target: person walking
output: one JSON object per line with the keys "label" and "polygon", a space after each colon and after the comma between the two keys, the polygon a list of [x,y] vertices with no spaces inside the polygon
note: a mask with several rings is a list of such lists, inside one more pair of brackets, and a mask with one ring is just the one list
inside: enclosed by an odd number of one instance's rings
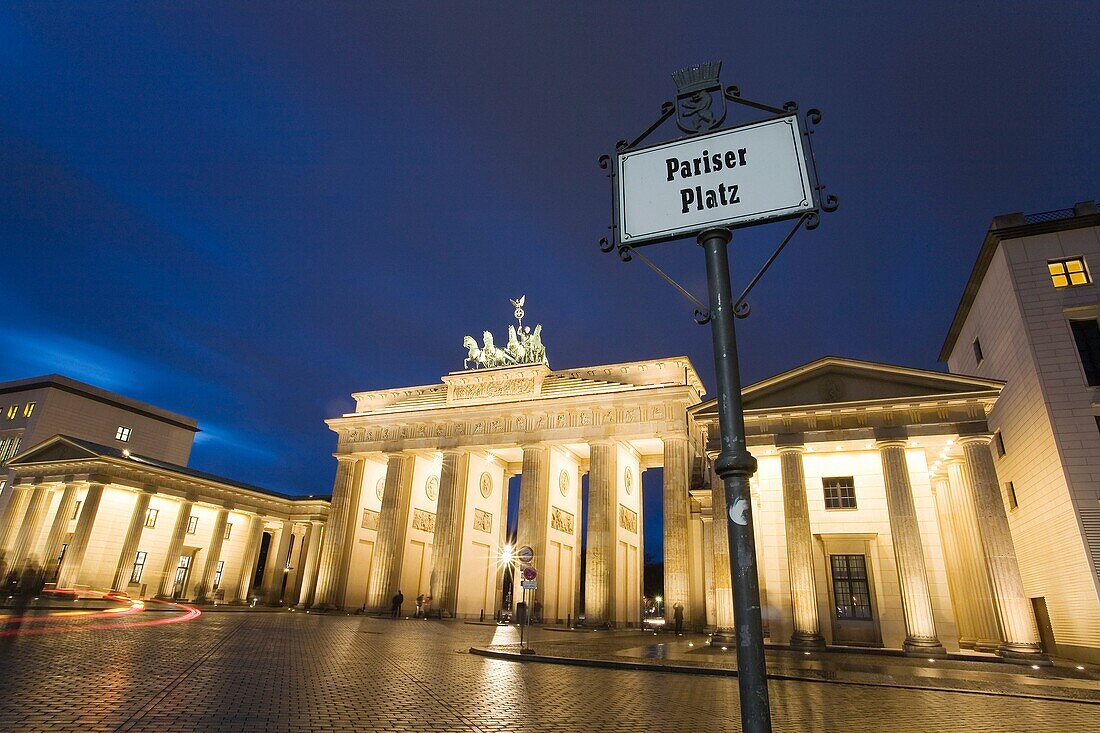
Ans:
{"label": "person walking", "polygon": [[675,630],[678,635],[682,635],[684,614],[683,613],[683,605],[681,602],[677,602],[674,606],[674,616]]}
{"label": "person walking", "polygon": [[415,609],[416,607],[414,618],[420,618],[423,604],[424,602],[424,594],[419,594],[415,600]]}
{"label": "person walking", "polygon": [[393,597],[391,605],[391,618],[395,619],[399,618],[401,607],[404,601],[404,597],[400,589],[399,589],[394,597]]}

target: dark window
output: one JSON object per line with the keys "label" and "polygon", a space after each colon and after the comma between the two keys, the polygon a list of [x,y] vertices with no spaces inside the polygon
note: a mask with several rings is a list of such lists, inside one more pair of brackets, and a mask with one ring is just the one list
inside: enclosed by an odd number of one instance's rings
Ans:
{"label": "dark window", "polygon": [[857,507],[853,477],[822,478],[824,493],[825,509],[853,509]]}
{"label": "dark window", "polygon": [[830,555],[834,593],[836,606],[835,610],[837,619],[846,620],[867,620],[872,618],[869,588],[865,555]]}
{"label": "dark window", "polygon": [[1010,510],[1015,510],[1018,506],[1018,502],[1013,482],[1009,481],[1005,485],[1006,494]]}
{"label": "dark window", "polygon": [[224,568],[224,561],[219,561],[216,567],[216,571],[213,584],[216,590],[220,585]]}
{"label": "dark window", "polygon": [[195,534],[197,530],[198,516],[190,516],[188,521],[187,530],[187,534]]}
{"label": "dark window", "polygon": [[146,561],[147,553],[142,551],[138,551],[135,557],[129,582],[134,583],[140,583],[144,566]]}
{"label": "dark window", "polygon": [[1097,426],[1098,431],[1100,431],[1100,415],[1096,416],[1095,415],[1095,419]]}
{"label": "dark window", "polygon": [[1006,455],[1006,451],[1003,437],[1000,431],[996,431],[994,434],[994,441],[997,453],[1000,458]]}
{"label": "dark window", "polygon": [[980,340],[976,338],[973,343],[973,349],[976,363],[980,365],[983,361],[984,357],[981,345]]}
{"label": "dark window", "polygon": [[232,523],[227,523],[224,538],[224,540],[230,540],[233,527]]}
{"label": "dark window", "polygon": [[70,516],[70,521],[75,520],[78,518],[81,506],[81,501],[75,501],[71,518]]}
{"label": "dark window", "polygon": [[1087,383],[1091,386],[1100,386],[1100,325],[1095,319],[1069,321],[1085,374]]}

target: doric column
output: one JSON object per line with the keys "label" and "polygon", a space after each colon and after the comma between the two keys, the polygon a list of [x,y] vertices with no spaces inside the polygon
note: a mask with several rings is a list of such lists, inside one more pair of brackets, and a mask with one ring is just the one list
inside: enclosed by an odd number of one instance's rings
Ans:
{"label": "doric column", "polygon": [[461,556],[462,534],[468,476],[469,453],[449,450],[443,453],[437,508],[437,513],[433,543],[432,568],[430,579],[430,592],[433,607],[442,615],[455,616],[457,608],[457,598],[459,563]]}
{"label": "doric column", "polygon": [[129,572],[132,567],[139,545],[152,493],[148,491],[139,491],[135,497],[135,501],[121,551],[117,562],[112,584],[112,590],[119,592],[125,591],[129,580]]}
{"label": "doric column", "polygon": [[903,440],[881,440],[875,443],[880,453],[884,476],[888,514],[899,581],[907,634],[903,647],[906,652],[915,655],[941,655],[946,653],[936,634],[925,566],[923,550],[913,497],[905,451],[907,442]]}
{"label": "doric column", "polygon": [[229,512],[228,507],[220,507],[217,512],[205,555],[206,557],[196,597],[199,601],[207,601],[213,597],[215,590],[213,586],[224,540]]}
{"label": "doric column", "polygon": [[405,546],[411,498],[412,481],[415,458],[410,454],[394,453],[388,455],[384,490],[367,592],[368,606],[375,611],[385,611],[389,609],[392,597],[398,589]]}
{"label": "doric column", "polygon": [[689,490],[690,478],[689,445],[687,436],[671,436],[663,438],[663,502],[664,544],[664,611],[667,624],[673,624],[676,603],[682,604],[684,621],[692,619],[695,612],[690,606],[689,537]]}
{"label": "doric column", "polygon": [[101,500],[104,488],[103,484],[93,483],[88,486],[80,512],[72,540],[67,548],[56,585],[59,588],[70,588],[75,586],[80,576],[85,554]]}
{"label": "doric column", "polygon": [[729,543],[728,522],[725,513],[726,503],[724,483],[712,469],[711,473],[713,565],[715,612],[715,629],[710,643],[715,646],[736,644],[734,605]]}
{"label": "doric column", "polygon": [[[336,608],[343,600],[338,598],[339,576],[346,537],[348,518],[348,508],[351,501],[352,487],[357,459],[353,456],[337,456],[338,464],[335,478],[328,522],[322,546],[314,603],[315,607],[328,609]],[[377,561],[378,546],[376,541],[375,557]]]}
{"label": "doric column", "polygon": [[966,471],[975,506],[994,602],[1004,639],[998,650],[999,655],[1009,660],[1035,664],[1050,664],[1049,659],[1044,654],[1030,602],[1025,593],[995,468],[989,448],[990,435],[960,437],[966,463]]}
{"label": "doric column", "polygon": [[314,521],[304,522],[305,531],[302,536],[298,556],[294,587],[290,596],[291,606],[308,606],[308,595],[311,594],[317,566],[317,550],[320,538],[320,524]]}
{"label": "doric column", "polygon": [[27,502],[25,511],[12,550],[12,556],[9,568],[18,568],[31,559],[48,509],[51,496],[51,489],[45,485],[39,483],[34,488]]}
{"label": "doric column", "polygon": [[1003,638],[995,612],[989,578],[973,495],[963,459],[950,459],[947,464],[948,473],[947,492],[951,524],[958,549],[958,559],[964,584],[960,594],[962,603],[966,608],[964,615],[970,623],[967,639],[975,648],[992,651],[998,648]]}
{"label": "doric column", "polygon": [[[540,571],[545,570],[547,558],[547,540],[549,517],[549,446],[536,444],[524,446],[518,512],[517,547],[530,546],[534,552],[533,566]],[[546,578],[528,598],[530,604],[544,604]],[[515,586],[518,597],[523,598],[517,582]]]}
{"label": "doric column", "polygon": [[6,554],[11,548],[14,543],[19,523],[25,512],[27,500],[31,493],[33,487],[29,484],[18,484],[11,487],[11,494],[5,507],[3,515],[0,519],[0,553]]}
{"label": "doric column", "polygon": [[266,602],[273,607],[281,604],[284,598],[283,585],[287,578],[287,563],[293,531],[293,524],[288,521],[284,521],[279,529],[277,537],[273,537],[269,550],[269,570],[265,578]]}
{"label": "doric column", "polygon": [[612,584],[614,574],[615,552],[615,520],[612,509],[617,487],[617,447],[614,441],[590,442],[589,499],[587,522],[585,600],[585,624],[592,626],[611,625],[614,621],[614,596]]}
{"label": "doric column", "polygon": [[237,602],[248,603],[250,594],[255,576],[258,557],[261,547],[264,523],[263,518],[255,514],[250,519],[239,581]]}
{"label": "doric column", "polygon": [[47,568],[47,579],[56,581],[56,574],[59,569],[56,564],[67,529],[75,507],[78,485],[70,481],[64,486],[43,551],[43,563]]}
{"label": "doric column", "polygon": [[792,607],[793,629],[790,644],[795,647],[824,647],[824,640],[821,634],[813,562],[813,543],[806,492],[803,462],[803,446],[780,446],[779,451],[783,497],[784,522]]}
{"label": "doric column", "polygon": [[965,579],[965,572],[961,561],[959,544],[951,514],[950,487],[948,477],[942,473],[931,476],[931,488],[937,515],[937,522],[944,554],[948,585],[952,600],[960,646],[971,648],[976,647],[976,637],[974,631],[974,624],[966,597],[969,587]]}
{"label": "doric column", "polygon": [[176,521],[169,543],[167,553],[163,567],[163,574],[161,580],[158,597],[163,598],[170,598],[173,594],[175,582],[175,577],[182,551],[186,533],[193,506],[193,501],[185,500],[179,503]]}

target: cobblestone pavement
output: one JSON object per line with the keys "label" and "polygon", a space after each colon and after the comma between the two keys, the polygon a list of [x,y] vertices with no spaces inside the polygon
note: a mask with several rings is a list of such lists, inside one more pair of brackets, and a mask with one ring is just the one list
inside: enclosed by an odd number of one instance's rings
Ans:
{"label": "cobblestone pavement", "polygon": [[[209,613],[185,623],[130,628],[122,620],[113,628],[84,632],[8,636],[0,639],[0,731],[181,731],[561,731],[739,731],[736,678],[518,663],[470,655],[469,646],[515,642],[514,630],[455,623],[383,620],[287,613]],[[771,683],[775,729],[785,731],[1051,731],[1100,731],[1100,705],[930,691],[777,680]],[[536,632],[544,639],[554,632]]]}

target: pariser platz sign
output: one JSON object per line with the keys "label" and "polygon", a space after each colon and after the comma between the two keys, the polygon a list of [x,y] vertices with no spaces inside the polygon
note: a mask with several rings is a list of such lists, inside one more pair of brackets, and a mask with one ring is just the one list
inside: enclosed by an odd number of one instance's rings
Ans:
{"label": "pariser platz sign", "polygon": [[734,228],[795,217],[817,209],[816,192],[799,116],[793,114],[618,154],[616,189],[619,242],[633,246],[678,238],[712,227]]}

